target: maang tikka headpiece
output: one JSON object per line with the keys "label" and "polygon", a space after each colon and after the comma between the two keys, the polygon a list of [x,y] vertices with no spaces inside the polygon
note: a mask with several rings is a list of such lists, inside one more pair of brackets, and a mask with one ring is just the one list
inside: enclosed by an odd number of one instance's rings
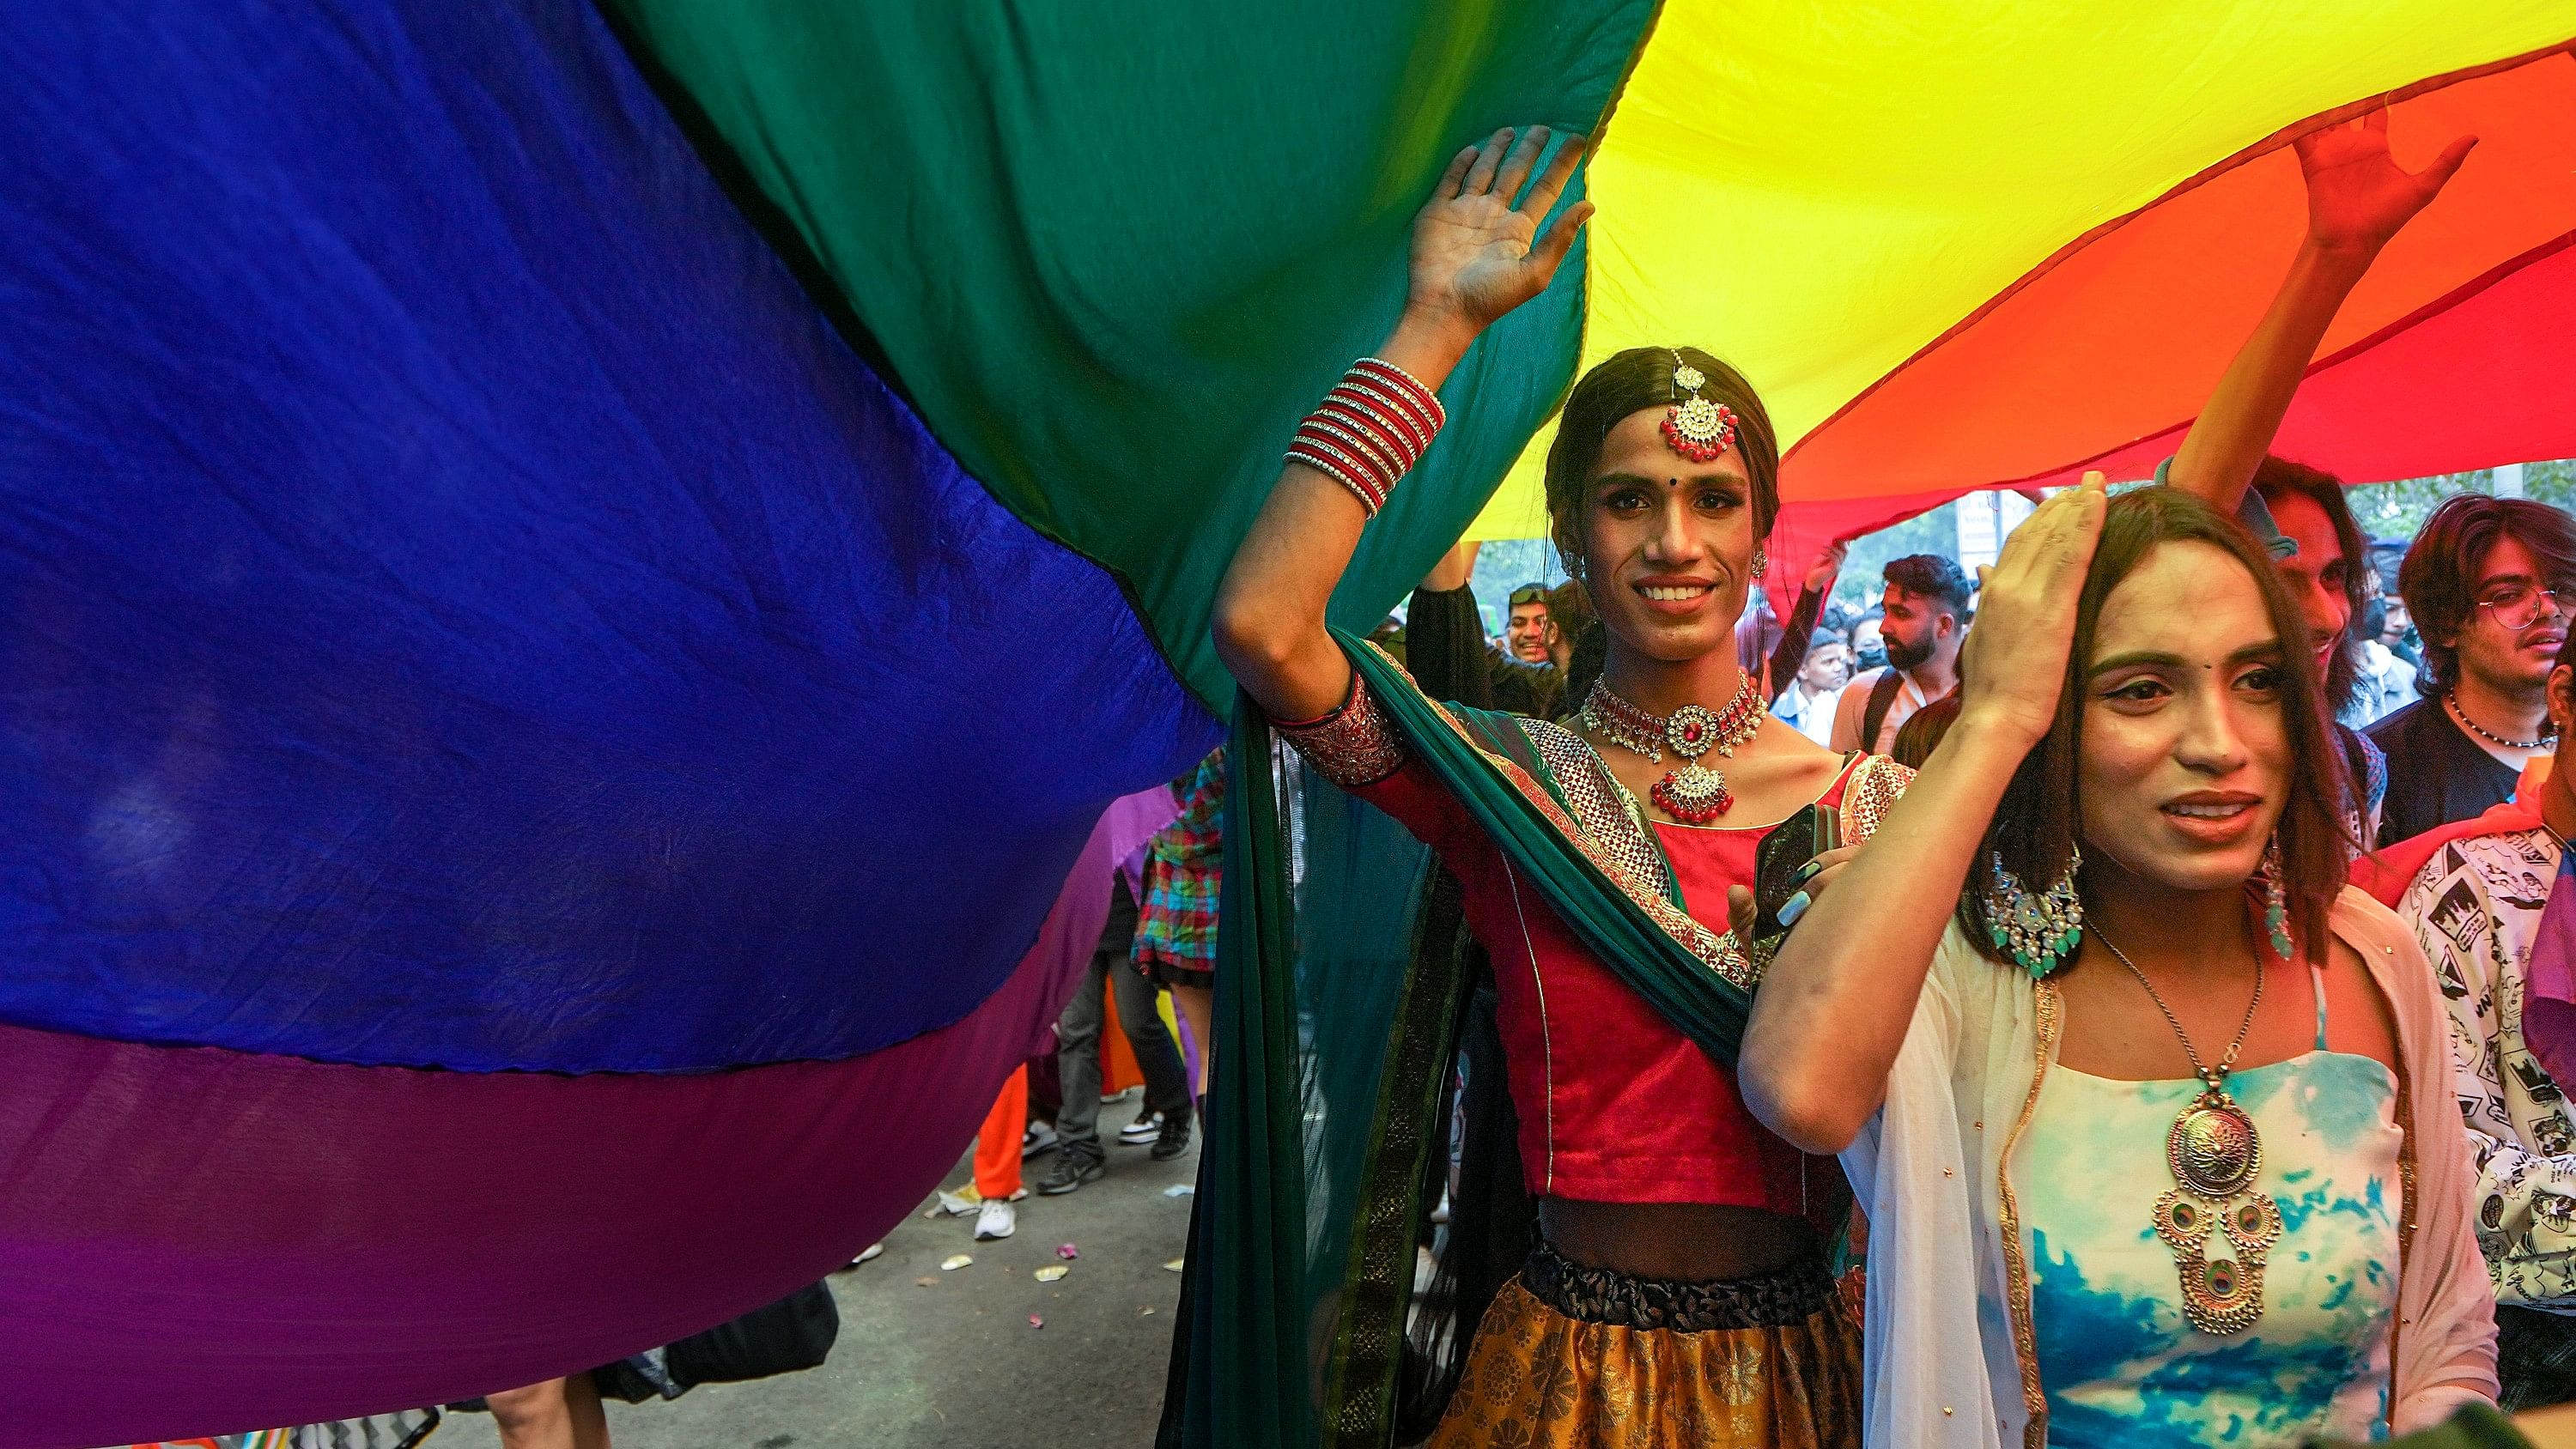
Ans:
{"label": "maang tikka headpiece", "polygon": [[1677,396],[1660,428],[1670,450],[1693,463],[1711,463],[1721,456],[1736,438],[1737,417],[1726,405],[1709,401],[1698,391],[1707,383],[1704,375],[1675,352],[1672,385]]}

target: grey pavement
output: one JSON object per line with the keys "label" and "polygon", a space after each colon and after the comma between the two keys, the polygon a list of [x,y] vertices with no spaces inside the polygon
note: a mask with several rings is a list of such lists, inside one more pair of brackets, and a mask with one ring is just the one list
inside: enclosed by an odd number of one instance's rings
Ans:
{"label": "grey pavement", "polygon": [[[1033,1192],[1053,1156],[1031,1159],[1016,1235],[1000,1242],[972,1243],[972,1216],[924,1220],[917,1210],[887,1236],[883,1257],[831,1277],[842,1325],[831,1358],[821,1369],[747,1384],[701,1386],[676,1401],[607,1407],[615,1449],[974,1449],[1015,1444],[1138,1449],[1153,1442],[1181,1276],[1162,1267],[1183,1254],[1192,1199],[1165,1197],[1165,1188],[1195,1181],[1197,1151],[1167,1163],[1111,1142],[1108,1175],[1065,1197],[1045,1198]],[[451,1413],[425,1449],[498,1449],[488,1415]],[[1057,1245],[1071,1241],[1080,1251],[1063,1280],[1040,1284],[1032,1271],[1058,1262]],[[1132,1099],[1102,1110],[1105,1138],[1135,1115]],[[943,1273],[938,1264],[958,1252],[972,1255],[972,1266]],[[953,1190],[971,1177],[963,1161],[945,1185]]]}

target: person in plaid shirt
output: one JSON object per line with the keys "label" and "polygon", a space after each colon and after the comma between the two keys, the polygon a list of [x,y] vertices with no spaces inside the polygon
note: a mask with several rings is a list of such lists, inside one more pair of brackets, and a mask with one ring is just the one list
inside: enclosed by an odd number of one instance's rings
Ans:
{"label": "person in plaid shirt", "polygon": [[1193,1039],[1202,1118],[1210,1037],[1222,867],[1223,804],[1226,789],[1225,750],[1221,745],[1206,756],[1189,779],[1173,786],[1183,802],[1180,816],[1150,842],[1144,878],[1146,891],[1133,946],[1136,965],[1151,979],[1169,989]]}

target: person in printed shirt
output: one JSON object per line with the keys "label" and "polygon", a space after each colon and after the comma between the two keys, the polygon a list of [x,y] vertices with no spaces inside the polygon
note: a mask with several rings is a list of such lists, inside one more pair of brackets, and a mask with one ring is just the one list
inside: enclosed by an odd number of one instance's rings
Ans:
{"label": "person in printed shirt", "polygon": [[2396,904],[2433,965],[2450,1017],[2456,1092],[2479,1168],[2478,1234],[2498,1296],[2500,1402],[2513,1409],[2576,1401],[2576,1132],[2565,1094],[2525,1037],[2526,982],[2549,910],[2576,917],[2576,898],[2558,902],[2560,878],[2569,865],[2565,840],[2576,827],[2576,760],[2567,760],[2570,722],[2576,722],[2576,648],[2562,647],[2548,683],[2548,706],[2559,739],[2557,765],[2518,802],[2499,807],[2435,845]]}

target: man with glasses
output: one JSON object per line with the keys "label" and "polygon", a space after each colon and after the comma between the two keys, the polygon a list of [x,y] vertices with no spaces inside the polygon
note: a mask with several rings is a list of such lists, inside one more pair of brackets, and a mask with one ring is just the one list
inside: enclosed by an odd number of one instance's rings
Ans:
{"label": "man with glasses", "polygon": [[2373,724],[2366,733],[2387,755],[2390,780],[2378,843],[2388,845],[2450,822],[2469,819],[2512,797],[2523,767],[2555,742],[2547,706],[2547,681],[2568,631],[2564,599],[2576,600],[2576,528],[2562,511],[2538,502],[2473,494],[2450,498],[2434,511],[2405,557],[2399,588],[2422,639],[2424,659],[2416,688],[2425,697]]}

